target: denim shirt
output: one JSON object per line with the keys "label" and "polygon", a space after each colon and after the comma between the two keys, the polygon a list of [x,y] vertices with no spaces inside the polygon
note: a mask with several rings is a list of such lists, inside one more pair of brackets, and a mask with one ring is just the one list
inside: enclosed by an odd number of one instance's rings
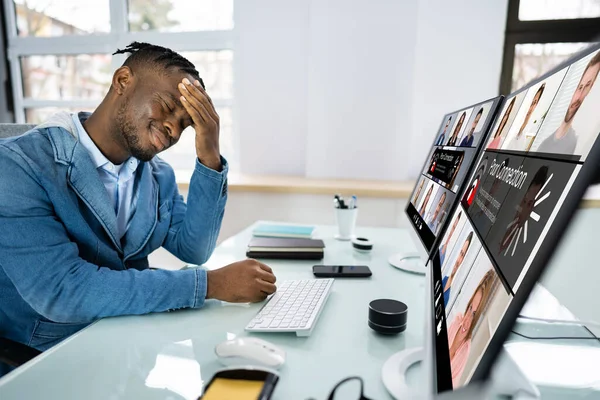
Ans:
{"label": "denim shirt", "polygon": [[122,240],[118,237],[116,216],[90,155],[77,139],[77,134],[62,127],[38,127],[20,136],[0,140],[0,336],[20,342],[41,350],[49,348],[98,319],[111,316],[141,314],[184,308],[199,308],[204,304],[207,284],[206,272],[199,268],[174,271],[148,269],[148,255],[161,246],[183,261],[194,264],[202,264],[209,258],[216,244],[227,198],[227,162],[222,158],[223,170],[219,173],[197,162],[190,182],[187,205],[179,193],[172,168],[157,156],[148,162],[140,162],[135,177],[139,192],[136,211]]}

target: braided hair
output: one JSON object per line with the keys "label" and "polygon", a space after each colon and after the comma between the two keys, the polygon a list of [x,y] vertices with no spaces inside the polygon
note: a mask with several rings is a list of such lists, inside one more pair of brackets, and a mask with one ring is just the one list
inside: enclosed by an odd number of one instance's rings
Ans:
{"label": "braided hair", "polygon": [[130,53],[130,54],[122,65],[131,67],[142,66],[151,66],[157,69],[161,68],[166,71],[172,68],[176,68],[180,71],[190,74],[193,78],[198,80],[203,88],[205,89],[204,83],[194,65],[187,59],[171,49],[147,43],[134,41],[123,49],[118,49],[113,55]]}

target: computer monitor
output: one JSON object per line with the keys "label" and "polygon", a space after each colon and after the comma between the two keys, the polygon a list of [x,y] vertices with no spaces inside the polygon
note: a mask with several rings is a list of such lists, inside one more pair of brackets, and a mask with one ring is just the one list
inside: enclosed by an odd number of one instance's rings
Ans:
{"label": "computer monitor", "polygon": [[[462,189],[476,159],[482,147],[486,142],[490,124],[494,120],[501,97],[496,97],[445,115],[435,136],[433,144],[426,158],[415,187],[409,199],[405,212],[413,228],[411,235],[417,244],[418,252],[391,256],[389,262],[394,266],[414,272],[424,272],[424,267],[437,239],[443,232],[447,217],[456,207],[458,200],[458,194]],[[417,258],[416,264],[407,262],[410,258]]]}
{"label": "computer monitor", "polygon": [[446,230],[431,257],[433,326],[435,372],[434,393],[445,393],[485,381],[516,319],[558,244],[590,183],[595,179],[600,159],[600,78],[600,47],[595,45],[526,86],[506,97],[467,186],[461,196],[460,204],[450,217]]}

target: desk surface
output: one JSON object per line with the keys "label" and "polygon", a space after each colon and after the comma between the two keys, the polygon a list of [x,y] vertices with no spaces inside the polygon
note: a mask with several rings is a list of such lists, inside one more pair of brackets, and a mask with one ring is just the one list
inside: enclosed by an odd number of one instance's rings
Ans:
{"label": "desk surface", "polygon": [[[266,339],[284,348],[287,353],[287,363],[280,371],[280,381],[275,392],[274,399],[325,399],[332,387],[345,376],[360,375],[365,381],[365,395],[375,399],[390,399],[379,377],[382,363],[394,352],[423,344],[424,277],[396,270],[387,264],[387,257],[395,252],[415,250],[406,230],[381,228],[359,228],[357,234],[368,237],[376,243],[372,254],[365,256],[352,251],[348,242],[332,240],[333,227],[319,227],[319,234],[326,242],[326,257],[322,263],[339,264],[368,264],[374,273],[371,279],[344,280],[337,279],[322,315],[310,337],[301,339],[292,334],[248,334],[243,329],[262,304],[236,305],[210,301],[201,310],[183,310],[167,313],[104,319],[73,336],[16,371],[0,379],[0,398],[4,400],[21,399],[195,399],[201,394],[203,386],[221,366],[214,353],[214,345],[238,335],[251,335]],[[575,395],[579,398],[598,398],[600,394],[600,345],[586,341],[532,342],[511,339],[517,343],[509,350],[536,378],[544,398],[563,398]],[[407,331],[397,336],[380,336],[367,326],[368,303],[375,298],[398,298],[409,306]],[[217,268],[243,258],[252,230],[247,229],[220,244],[206,266],[210,268]],[[311,261],[270,261],[278,280],[312,278]],[[342,392],[340,398],[354,398],[357,385],[348,384],[349,392]],[[541,331],[529,326],[527,333],[533,335],[549,335],[548,330]],[[539,308],[556,307],[545,299]],[[578,335],[570,327],[564,335]]]}
{"label": "desk surface", "polygon": [[[327,245],[323,263],[352,264],[368,264],[374,273],[371,279],[336,280],[327,303],[311,336],[307,338],[297,337],[293,334],[248,334],[243,328],[263,304],[235,305],[211,301],[201,310],[182,310],[168,313],[103,319],[48,351],[32,362],[0,380],[0,396],[3,400],[44,398],[53,399],[135,399],[196,399],[201,393],[202,387],[221,366],[214,353],[214,345],[237,335],[251,335],[266,339],[284,348],[287,353],[287,363],[280,371],[280,379],[274,399],[325,399],[332,387],[345,376],[360,375],[366,380],[366,395],[378,399],[390,398],[381,382],[380,371],[383,362],[394,352],[422,344],[424,301],[424,278],[391,268],[386,260],[389,255],[402,250],[415,250],[406,231],[398,229],[360,229],[356,232],[375,241],[373,253],[366,257],[352,251],[350,243],[333,240],[333,228],[319,227],[319,233]],[[409,306],[407,331],[397,336],[380,336],[367,326],[368,302],[383,297],[400,299]],[[222,243],[206,265],[210,268],[216,268],[243,258],[251,233],[248,229]],[[312,278],[312,261],[270,261],[278,280]]]}

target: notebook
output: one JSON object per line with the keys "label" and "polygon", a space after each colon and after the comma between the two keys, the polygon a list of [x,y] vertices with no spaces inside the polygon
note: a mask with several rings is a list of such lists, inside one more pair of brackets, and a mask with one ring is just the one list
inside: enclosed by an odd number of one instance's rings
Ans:
{"label": "notebook", "polygon": [[315,228],[314,226],[298,226],[294,225],[272,224],[259,224],[253,231],[253,236],[258,237],[277,237],[304,238],[311,238]]}
{"label": "notebook", "polygon": [[299,238],[279,238],[253,237],[248,245],[246,256],[254,258],[287,259],[304,259],[319,260],[324,257],[324,243],[322,240]]}

